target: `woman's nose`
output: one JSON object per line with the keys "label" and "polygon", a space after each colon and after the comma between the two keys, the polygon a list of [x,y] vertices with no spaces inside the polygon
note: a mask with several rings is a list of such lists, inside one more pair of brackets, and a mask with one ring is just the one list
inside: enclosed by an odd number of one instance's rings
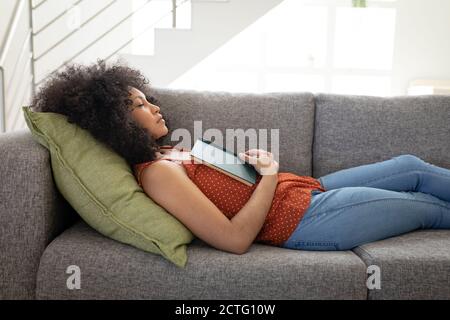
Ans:
{"label": "woman's nose", "polygon": [[151,105],[153,110],[154,110],[155,113],[157,113],[161,110],[160,109],[158,106],[151,104],[153,105]]}

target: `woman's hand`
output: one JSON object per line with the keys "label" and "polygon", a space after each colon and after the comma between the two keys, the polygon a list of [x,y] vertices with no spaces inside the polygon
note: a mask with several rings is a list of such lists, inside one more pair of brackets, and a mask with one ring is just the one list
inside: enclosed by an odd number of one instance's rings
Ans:
{"label": "woman's hand", "polygon": [[257,172],[262,175],[274,175],[278,173],[279,167],[278,162],[273,159],[273,154],[267,151],[260,149],[252,149],[245,152],[238,155],[240,159],[249,163],[254,166]]}

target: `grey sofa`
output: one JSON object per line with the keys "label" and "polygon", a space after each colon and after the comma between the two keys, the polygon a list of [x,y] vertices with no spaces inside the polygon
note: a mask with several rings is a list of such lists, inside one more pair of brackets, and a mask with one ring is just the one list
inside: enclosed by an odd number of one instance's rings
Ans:
{"label": "grey sofa", "polygon": [[[84,223],[56,189],[52,175],[48,150],[34,141],[28,129],[0,135],[0,299],[363,299],[450,299],[450,230],[422,230],[364,245],[351,251],[331,252],[317,252],[286,249],[255,243],[245,255],[236,255],[217,250],[196,239],[188,246],[187,268],[181,269],[161,257],[106,238]],[[160,102],[165,117],[169,118],[171,128],[186,128],[192,133],[194,120],[202,120],[203,131],[216,127],[224,132],[228,128],[280,129],[280,170],[318,177],[337,170],[387,159],[405,153],[414,154],[435,165],[450,168],[450,96],[379,97],[300,93],[281,93],[259,94],[185,91],[155,88],[153,93]],[[69,290],[66,283],[69,276],[66,272],[69,265],[78,265],[81,271],[81,289]],[[381,289],[369,288],[366,284],[370,265],[379,266]]]}

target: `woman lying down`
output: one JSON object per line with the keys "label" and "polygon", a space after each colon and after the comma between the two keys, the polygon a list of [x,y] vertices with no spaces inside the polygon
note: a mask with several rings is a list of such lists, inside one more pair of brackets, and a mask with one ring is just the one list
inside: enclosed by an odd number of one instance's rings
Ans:
{"label": "woman lying down", "polygon": [[240,154],[241,159],[251,164],[259,174],[255,185],[249,186],[201,163],[191,161],[189,151],[161,144],[161,138],[170,132],[157,101],[150,94],[148,81],[139,71],[120,64],[109,66],[101,61],[89,66],[73,65],[52,76],[34,97],[32,107],[36,112],[53,112],[66,115],[70,121],[89,131],[93,136],[112,148],[133,167],[138,183],[149,197],[184,224],[193,234],[215,248],[237,254],[245,253],[254,241],[290,249],[309,250],[348,250],[363,244],[399,235],[419,229],[450,229],[450,170],[430,164],[413,155],[403,154],[384,161],[341,170],[316,179],[287,172],[279,172],[279,166],[271,153],[261,149],[252,149]]}

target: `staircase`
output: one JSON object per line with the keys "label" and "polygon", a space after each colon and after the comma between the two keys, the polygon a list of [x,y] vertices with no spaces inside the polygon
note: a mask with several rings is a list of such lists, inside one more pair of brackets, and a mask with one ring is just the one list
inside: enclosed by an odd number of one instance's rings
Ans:
{"label": "staircase", "polygon": [[[88,0],[18,0],[1,3],[0,10],[5,18],[0,21],[0,132],[12,131],[26,127],[21,110],[21,106],[29,103],[32,93],[46,80],[50,73],[60,70],[69,63],[92,63],[99,59],[110,61],[121,58],[142,71],[150,80],[153,86],[166,86],[176,79],[274,7],[284,0]],[[138,44],[153,41],[154,53],[137,55],[133,49]],[[190,25],[177,26],[177,12],[191,8]],[[135,21],[139,21],[139,27],[143,30],[137,30]]]}
{"label": "staircase", "polygon": [[222,1],[192,0],[191,29],[155,29],[155,51],[153,56],[145,55],[120,54],[121,57],[140,70],[150,79],[152,85],[165,87],[171,83],[229,40],[284,0],[234,0]]}

